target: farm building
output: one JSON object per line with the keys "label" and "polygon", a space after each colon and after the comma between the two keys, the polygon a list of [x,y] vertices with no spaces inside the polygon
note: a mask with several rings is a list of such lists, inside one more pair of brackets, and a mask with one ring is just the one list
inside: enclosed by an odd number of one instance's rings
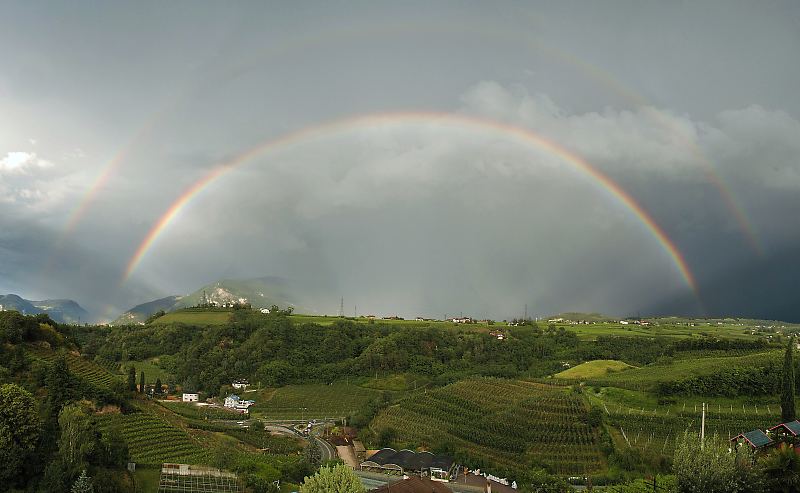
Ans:
{"label": "farm building", "polygon": [[408,478],[388,484],[370,491],[374,493],[452,493],[452,490],[440,482],[436,482],[426,478],[422,478],[418,476],[412,476]]}
{"label": "farm building", "polygon": [[406,449],[398,451],[391,448],[385,448],[376,452],[359,465],[361,470],[371,470],[384,473],[411,474],[418,474],[425,475],[436,481],[449,481],[456,471],[456,467],[452,458],[444,455],[435,455],[429,452],[415,452]]}
{"label": "farm building", "polygon": [[238,379],[240,380],[236,380],[232,383],[232,387],[238,390],[245,389],[249,386],[249,382],[247,380],[243,379]]}
{"label": "farm building", "polygon": [[730,441],[734,449],[738,449],[738,447],[746,443],[754,450],[757,450],[771,445],[773,442],[764,432],[758,429],[757,429],[744,433],[742,433],[730,439]]}
{"label": "farm building", "polygon": [[233,409],[242,412],[246,412],[249,407],[255,403],[255,401],[249,400],[243,400],[237,395],[231,395],[226,397],[224,401],[224,407]]}
{"label": "farm building", "polygon": [[768,433],[777,440],[786,441],[793,441],[800,433],[800,421],[795,420],[793,421],[779,424],[768,429]]}
{"label": "farm building", "polygon": [[195,393],[183,393],[182,396],[182,401],[185,402],[198,402],[199,398],[199,394]]}

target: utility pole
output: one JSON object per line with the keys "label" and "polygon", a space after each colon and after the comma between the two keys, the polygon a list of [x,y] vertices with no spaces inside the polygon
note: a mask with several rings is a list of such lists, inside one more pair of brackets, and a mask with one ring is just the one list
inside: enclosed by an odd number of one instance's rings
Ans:
{"label": "utility pole", "polygon": [[357,305],[354,305],[354,318],[357,318]]}
{"label": "utility pole", "polygon": [[526,302],[524,312],[524,316],[523,321],[526,321],[528,317],[527,314],[527,304]]}
{"label": "utility pole", "polygon": [[705,424],[705,417],[706,403],[702,403],[702,407],[701,428],[701,432],[700,436],[701,444],[701,450],[704,449]]}
{"label": "utility pole", "polygon": [[340,300],[340,304],[339,317],[344,317],[343,300],[343,296]]}

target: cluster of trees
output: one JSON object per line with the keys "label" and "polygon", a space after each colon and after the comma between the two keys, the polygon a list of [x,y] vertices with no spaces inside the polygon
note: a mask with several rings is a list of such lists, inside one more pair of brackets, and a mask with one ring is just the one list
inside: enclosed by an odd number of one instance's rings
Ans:
{"label": "cluster of trees", "polygon": [[[0,484],[12,487],[26,487],[29,491],[58,492],[69,491],[82,473],[85,477],[82,481],[90,481],[96,493],[132,491],[131,484],[124,468],[128,459],[127,445],[115,435],[100,432],[91,412],[94,404],[89,400],[74,401],[68,396],[57,396],[52,387],[48,388],[48,398],[39,406],[32,393],[15,383],[7,383],[0,386]],[[47,378],[49,383],[64,382],[69,385],[69,377],[61,374],[65,367],[55,363]],[[92,477],[86,476],[87,470]]]}
{"label": "cluster of trees", "polygon": [[56,492],[81,491],[88,484],[95,493],[132,491],[130,479],[124,469],[128,459],[127,446],[117,437],[101,432],[93,417],[93,408],[111,404],[125,408],[126,394],[121,383],[110,389],[98,387],[70,372],[63,356],[49,362],[31,358],[26,348],[31,345],[70,350],[76,347],[70,327],[53,322],[47,315],[24,316],[16,312],[0,312],[0,371],[0,486],[0,490],[24,488],[28,491]]}
{"label": "cluster of trees", "polygon": [[52,347],[60,347],[70,344],[71,332],[69,326],[57,324],[46,314],[40,314],[32,316],[25,316],[16,311],[0,311],[0,347],[6,344],[14,345],[25,342],[35,342],[46,343]]}
{"label": "cluster of trees", "polygon": [[729,397],[763,395],[774,395],[779,393],[781,388],[781,370],[778,365],[771,362],[763,367],[736,367],[726,368],[716,373],[671,381],[660,382],[657,387],[657,392],[660,396],[665,397],[676,395],[700,395]]}

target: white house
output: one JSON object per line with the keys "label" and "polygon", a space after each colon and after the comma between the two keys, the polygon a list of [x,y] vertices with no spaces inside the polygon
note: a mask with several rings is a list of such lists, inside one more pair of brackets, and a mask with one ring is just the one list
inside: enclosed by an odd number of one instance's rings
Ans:
{"label": "white house", "polygon": [[183,393],[182,396],[182,401],[185,402],[198,402],[200,396],[196,393]]}
{"label": "white house", "polygon": [[246,389],[249,386],[249,382],[246,380],[236,380],[232,383],[232,387],[238,390]]}
{"label": "white house", "polygon": [[231,395],[226,397],[224,401],[224,407],[236,410],[242,412],[246,412],[250,406],[256,403],[251,400],[242,400],[239,396],[235,395]]}
{"label": "white house", "polygon": [[269,314],[270,312],[271,311],[267,308],[261,308],[260,311],[263,314]]}

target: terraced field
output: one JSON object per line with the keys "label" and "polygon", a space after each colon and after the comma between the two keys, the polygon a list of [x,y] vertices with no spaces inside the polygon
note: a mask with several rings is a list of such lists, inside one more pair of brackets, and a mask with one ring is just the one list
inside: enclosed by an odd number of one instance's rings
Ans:
{"label": "terraced field", "polygon": [[256,401],[256,405],[251,408],[251,415],[255,417],[263,417],[269,419],[289,419],[294,420],[307,419],[336,418],[348,416],[361,409],[371,400],[379,396],[382,392],[346,383],[336,383],[329,385],[323,384],[291,385],[262,392],[258,394],[246,393],[242,397]]}
{"label": "terraced field", "polygon": [[101,429],[121,435],[129,447],[131,460],[138,463],[154,465],[169,462],[195,464],[208,464],[208,453],[200,444],[185,431],[170,424],[156,415],[145,412],[135,412],[130,414],[106,414],[98,416],[98,421]]}
{"label": "terraced field", "polygon": [[[98,387],[109,387],[116,376],[107,369],[85,358],[69,353],[63,353],[69,370],[79,377]],[[61,353],[36,347],[32,347],[27,350],[32,357],[44,361],[51,362],[60,357]]]}
{"label": "terraced field", "polygon": [[447,442],[484,463],[512,470],[532,462],[544,465],[556,472],[563,474],[581,473],[602,469],[602,457],[597,444],[597,430],[587,424],[589,407],[579,395],[570,394],[566,388],[539,383],[486,378],[462,381],[427,393],[414,395],[385,410],[374,419],[371,426],[378,433],[390,428],[396,434],[398,442],[428,448]]}

